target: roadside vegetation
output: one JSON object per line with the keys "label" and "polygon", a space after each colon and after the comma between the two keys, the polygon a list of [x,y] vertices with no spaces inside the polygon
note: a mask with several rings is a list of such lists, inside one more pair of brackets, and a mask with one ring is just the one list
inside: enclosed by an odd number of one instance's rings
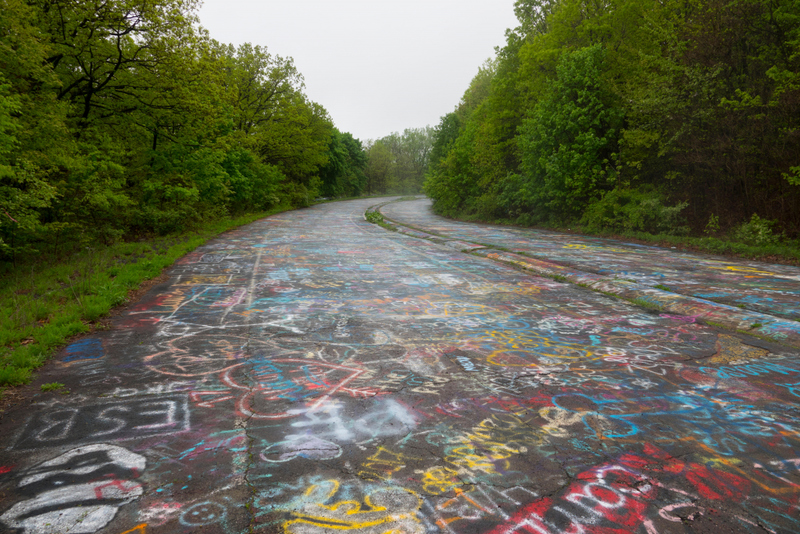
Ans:
{"label": "roadside vegetation", "polygon": [[0,387],[24,384],[31,379],[33,371],[44,363],[73,336],[104,328],[103,320],[114,308],[127,304],[130,293],[137,290],[143,282],[158,277],[164,268],[173,264],[176,260],[218,234],[288,208],[276,208],[271,211],[208,222],[191,231],[127,242],[119,242],[109,246],[98,243],[63,257],[48,256],[7,272],[0,277]]}
{"label": "roadside vegetation", "polygon": [[442,117],[435,133],[424,189],[438,214],[467,219],[578,230],[589,233],[634,236],[647,240],[685,242],[704,250],[748,256],[798,258],[800,230],[800,2],[796,0],[665,0],[616,0],[592,4],[579,0],[518,0],[514,7],[520,25],[507,33],[507,42],[479,70],[454,111]]}
{"label": "roadside vegetation", "polygon": [[244,44],[238,47],[216,42],[197,24],[195,0],[112,0],[100,3],[39,0],[0,0],[0,273],[46,253],[60,257],[76,250],[189,230],[209,222],[284,206],[305,207],[319,196],[360,196],[366,189],[366,154],[360,140],[336,128],[326,110],[304,94],[304,83],[291,58],[271,54],[265,47]]}
{"label": "roadside vegetation", "polygon": [[0,387],[28,382],[32,372],[71,337],[98,327],[111,309],[126,303],[129,293],[210,237],[268,214],[312,204],[317,199],[414,192],[420,189],[432,140],[432,129],[411,129],[364,145],[350,133],[338,130],[325,108],[304,95],[304,80],[291,59],[247,43],[237,47],[214,41],[197,22],[198,0],[111,0],[99,3],[40,0],[0,0]]}
{"label": "roadside vegetation", "polygon": [[99,3],[40,0],[0,0],[0,386],[25,383],[33,371],[72,336],[96,328],[113,307],[126,303],[129,294],[176,259],[218,233],[274,212],[310,205],[318,196],[358,196],[365,193],[367,156],[361,141],[335,127],[325,108],[304,95],[304,83],[291,58],[274,55],[264,47],[247,44],[236,47],[213,41],[197,22],[197,0],[111,0]]}
{"label": "roadside vegetation", "polygon": [[428,168],[434,137],[434,130],[431,126],[426,128],[407,129],[401,134],[396,132],[377,140],[368,142],[365,147],[367,159],[365,173],[367,177],[366,191],[370,194],[416,194],[421,192],[425,174]]}

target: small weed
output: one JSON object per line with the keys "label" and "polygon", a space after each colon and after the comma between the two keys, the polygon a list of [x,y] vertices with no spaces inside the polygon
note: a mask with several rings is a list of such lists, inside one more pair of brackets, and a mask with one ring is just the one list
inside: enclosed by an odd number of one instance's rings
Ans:
{"label": "small weed", "polygon": [[755,329],[760,328],[764,325],[760,323],[754,323],[750,325],[750,329]]}
{"label": "small weed", "polygon": [[567,283],[569,282],[568,278],[562,275],[555,274],[550,276],[550,278],[555,281],[561,283]]}
{"label": "small weed", "polygon": [[56,382],[51,382],[53,383],[42,384],[41,387],[41,391],[44,392],[56,391],[66,386],[62,383]]}
{"label": "small weed", "polygon": [[654,288],[669,292],[672,292],[672,290],[668,287],[664,285],[660,284],[656,284],[658,285],[653,286]]}
{"label": "small weed", "polygon": [[658,303],[652,302],[643,298],[633,298],[630,302],[641,307],[651,310],[660,312],[664,312],[664,307]]}
{"label": "small weed", "polygon": [[718,234],[721,228],[719,222],[719,217],[712,213],[709,218],[708,222],[704,230],[704,233],[709,236],[712,236]]}
{"label": "small weed", "polygon": [[365,212],[365,219],[369,222],[373,224],[385,224],[385,220],[382,214],[376,211]]}

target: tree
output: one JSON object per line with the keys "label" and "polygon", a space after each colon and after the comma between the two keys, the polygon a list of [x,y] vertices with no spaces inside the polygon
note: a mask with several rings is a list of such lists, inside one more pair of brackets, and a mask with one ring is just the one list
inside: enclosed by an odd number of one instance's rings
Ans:
{"label": "tree", "polygon": [[57,102],[52,92],[58,88],[58,81],[44,62],[50,51],[45,44],[46,38],[31,21],[35,18],[35,10],[21,0],[3,0],[0,4],[0,110],[0,257],[14,257],[29,246],[32,238],[46,229],[41,212],[50,207],[57,194],[56,188],[47,180],[56,168],[69,165],[74,148],[65,126],[66,108]]}
{"label": "tree", "polygon": [[319,173],[322,183],[320,191],[322,195],[328,197],[351,196],[357,196],[362,193],[366,185],[366,178],[364,171],[367,161],[367,156],[362,147],[360,141],[356,139],[349,133],[343,133],[334,128],[329,144],[328,153],[328,162],[320,169]]}
{"label": "tree", "polygon": [[380,194],[387,193],[393,180],[393,156],[391,150],[381,139],[367,146],[367,164],[364,172],[367,179],[366,190],[368,194]]}
{"label": "tree", "polygon": [[566,221],[580,215],[587,204],[612,188],[616,180],[612,162],[624,113],[612,105],[610,96],[603,86],[601,77],[605,52],[600,44],[564,55],[557,68],[557,79],[552,82],[547,96],[534,110],[531,118],[525,121],[519,140],[522,153],[523,185],[519,193],[521,201],[517,209],[539,210],[533,217],[537,219],[546,214]]}

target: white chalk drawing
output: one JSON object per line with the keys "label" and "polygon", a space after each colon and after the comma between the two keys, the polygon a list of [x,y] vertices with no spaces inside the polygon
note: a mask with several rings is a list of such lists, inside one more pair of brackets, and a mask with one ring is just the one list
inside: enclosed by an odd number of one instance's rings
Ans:
{"label": "white chalk drawing", "polygon": [[107,444],[95,444],[76,448],[27,470],[18,484],[19,491],[31,497],[14,505],[0,516],[0,521],[9,527],[19,529],[26,533],[47,534],[86,534],[95,532],[108,524],[115,516],[119,507],[138,499],[143,493],[143,486],[133,480],[139,477],[146,467],[146,458],[121,447]]}

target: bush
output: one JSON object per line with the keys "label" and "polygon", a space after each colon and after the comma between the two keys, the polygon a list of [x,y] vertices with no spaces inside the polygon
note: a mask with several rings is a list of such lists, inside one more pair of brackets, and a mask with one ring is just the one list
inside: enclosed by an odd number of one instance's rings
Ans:
{"label": "bush", "polygon": [[609,230],[649,232],[655,234],[686,235],[689,231],[680,213],[689,203],[683,202],[673,206],[665,206],[663,196],[656,190],[643,188],[638,189],[616,188],[606,194],[599,200],[590,204],[582,216],[580,223],[588,230],[592,231]]}
{"label": "bush", "polygon": [[773,231],[778,221],[772,221],[760,218],[755,212],[749,221],[742,224],[733,231],[732,238],[737,241],[750,245],[754,245],[758,246],[765,245],[773,245],[779,243],[784,237],[783,233],[777,234]]}

